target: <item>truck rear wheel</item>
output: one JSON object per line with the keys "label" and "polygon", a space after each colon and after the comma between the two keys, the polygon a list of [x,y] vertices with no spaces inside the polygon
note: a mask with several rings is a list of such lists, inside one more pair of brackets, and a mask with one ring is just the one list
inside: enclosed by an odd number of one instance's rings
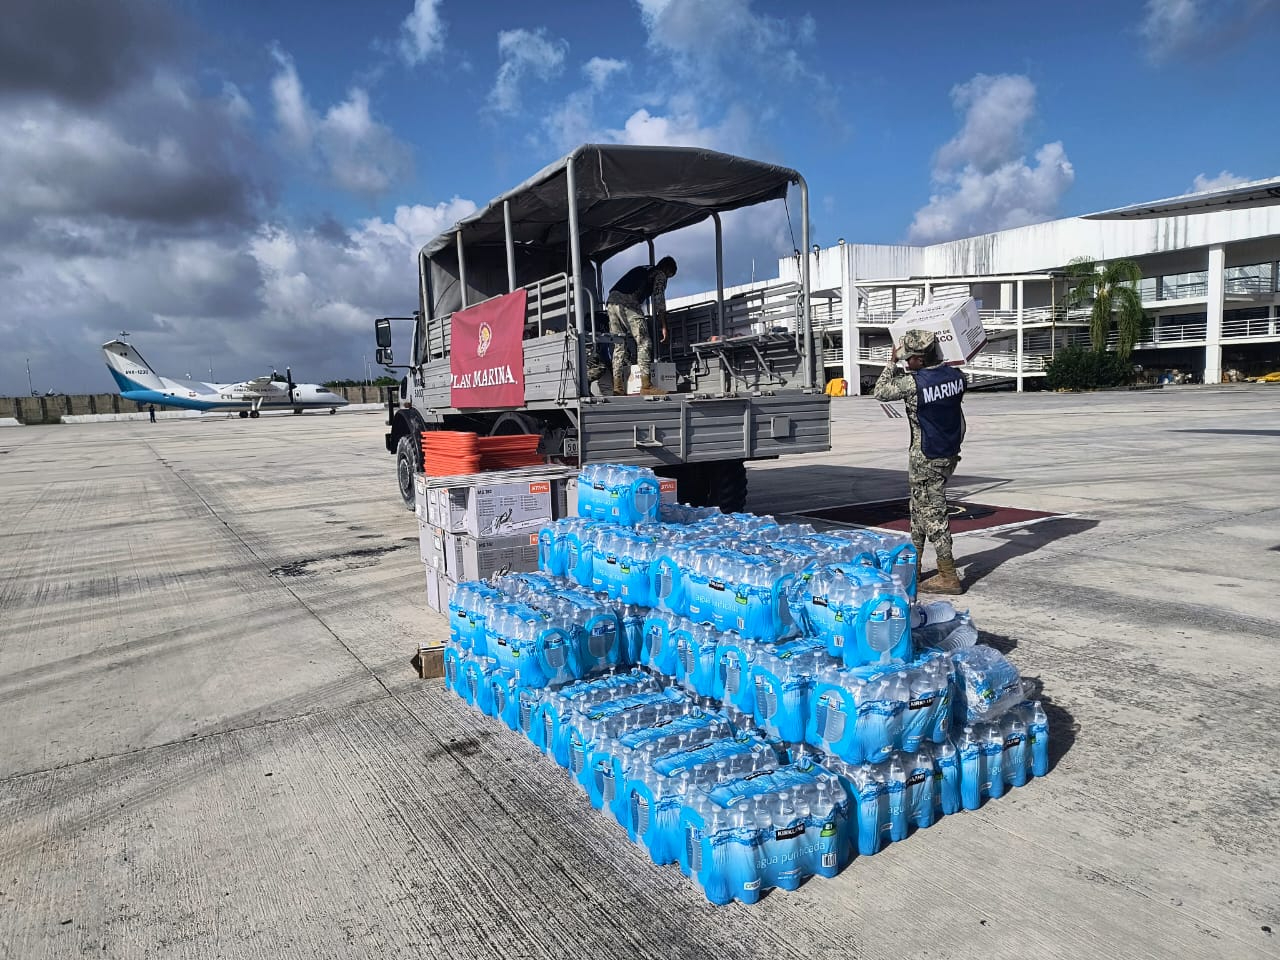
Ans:
{"label": "truck rear wheel", "polygon": [[414,474],[422,469],[422,460],[417,439],[411,433],[400,437],[397,446],[396,458],[397,468],[397,482],[401,496],[408,509],[412,511],[415,507]]}
{"label": "truck rear wheel", "polygon": [[706,505],[718,507],[723,513],[738,513],[745,509],[748,489],[745,462],[740,460],[726,460],[713,462],[701,465],[706,475],[707,485]]}

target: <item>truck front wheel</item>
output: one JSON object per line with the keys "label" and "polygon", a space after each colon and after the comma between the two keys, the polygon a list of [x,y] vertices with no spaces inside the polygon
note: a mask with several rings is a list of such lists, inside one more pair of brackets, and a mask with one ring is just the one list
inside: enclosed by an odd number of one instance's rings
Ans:
{"label": "truck front wheel", "polygon": [[414,474],[422,469],[422,462],[417,440],[411,433],[400,437],[397,446],[396,458],[397,468],[397,483],[403,500],[409,510],[415,510]]}

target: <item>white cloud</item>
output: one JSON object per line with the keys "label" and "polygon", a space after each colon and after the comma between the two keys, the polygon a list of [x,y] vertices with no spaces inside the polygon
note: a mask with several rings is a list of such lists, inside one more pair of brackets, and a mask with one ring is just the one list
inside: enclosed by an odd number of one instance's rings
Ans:
{"label": "white cloud", "polygon": [[929,243],[1029,224],[1054,217],[1061,197],[1074,181],[1074,171],[1061,142],[1046,143],[1036,151],[1030,164],[1022,152],[1028,124],[1035,116],[1035,86],[1025,76],[978,76],[952,89],[953,104],[965,113],[960,132],[940,149],[935,160],[933,178],[935,190],[926,206],[917,211],[908,234],[913,242]]}
{"label": "white cloud", "polygon": [[1189,57],[1210,56],[1220,53],[1238,41],[1274,30],[1276,17],[1280,14],[1280,4],[1273,0],[1147,0],[1138,33],[1144,44],[1148,58],[1152,63],[1183,62]]}
{"label": "white cloud", "polygon": [[1197,175],[1194,180],[1188,192],[1206,192],[1224,190],[1248,182],[1249,178],[1239,176],[1223,169],[1218,175],[1211,177],[1203,173]]}
{"label": "white cloud", "polygon": [[597,57],[593,57],[584,64],[583,71],[587,77],[593,90],[599,91],[603,90],[613,75],[627,69],[628,65],[625,60]]}
{"label": "white cloud", "polygon": [[712,86],[722,83],[726,71],[735,66],[792,80],[810,73],[799,48],[814,41],[817,26],[811,17],[803,16],[793,21],[758,13],[753,9],[752,0],[636,0],[651,48],[670,56],[677,69]]}
{"label": "white cloud", "polygon": [[414,9],[402,23],[399,49],[402,57],[409,66],[416,66],[444,50],[445,25],[440,16],[441,0],[415,0]]}
{"label": "white cloud", "polygon": [[1191,43],[1201,30],[1201,14],[1196,0],[1148,0],[1144,9],[1144,16],[1138,31],[1146,42],[1149,58],[1159,61]]}
{"label": "white cloud", "polygon": [[278,47],[271,52],[279,68],[270,85],[276,119],[286,143],[308,162],[320,168],[340,188],[361,195],[374,196],[384,193],[407,173],[411,166],[409,148],[392,133],[390,129],[373,118],[367,92],[361,87],[352,87],[346,99],[333,105],[321,116],[310,106],[292,58]]}
{"label": "white cloud", "polygon": [[501,31],[498,36],[499,67],[489,99],[491,105],[498,113],[513,114],[520,109],[522,88],[526,80],[531,77],[544,81],[550,80],[562,72],[568,48],[567,40],[549,38],[544,27],[534,31],[519,29]]}
{"label": "white cloud", "polygon": [[1042,146],[1036,153],[1034,166],[1019,157],[985,173],[969,165],[948,179],[945,189],[931,196],[928,204],[916,213],[908,235],[913,242],[930,243],[1036,223],[1054,217],[1060,197],[1074,181],[1074,171],[1060,141]]}
{"label": "white cloud", "polygon": [[990,171],[1004,164],[1010,156],[1019,153],[1025,127],[1035,114],[1036,87],[1027,77],[1019,75],[992,75],[979,74],[966,83],[954,87],[950,94],[956,109],[965,111],[965,119],[961,131],[940,149],[936,158],[935,169],[944,171],[954,167],[970,165],[982,171]]}
{"label": "white cloud", "polygon": [[680,110],[667,115],[654,115],[642,107],[629,116],[621,129],[613,129],[605,131],[605,140],[616,143],[663,146],[697,146],[729,152],[742,151],[752,135],[751,119],[744,109],[735,107],[728,111],[722,122],[712,125],[704,125],[698,115],[690,109]]}

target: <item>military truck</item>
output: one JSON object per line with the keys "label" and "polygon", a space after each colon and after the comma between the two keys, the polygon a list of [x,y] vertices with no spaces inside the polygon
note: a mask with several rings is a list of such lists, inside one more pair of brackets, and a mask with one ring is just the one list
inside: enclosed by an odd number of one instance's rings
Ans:
{"label": "military truck", "polygon": [[[745,462],[830,449],[830,408],[818,377],[810,310],[809,257],[799,256],[799,282],[761,285],[738,297],[725,296],[723,213],[752,205],[786,201],[790,188],[798,189],[803,251],[809,250],[809,199],[806,181],[792,169],[698,148],[585,144],[433,239],[419,251],[418,307],[412,318],[379,318],[375,323],[379,363],[405,372],[398,389],[388,389],[386,449],[396,456],[398,488],[406,504],[414,506],[414,473],[423,469],[421,435],[430,430],[471,431],[481,435],[536,434],[541,454],[561,463],[611,462],[643,465],[676,480],[680,501],[741,511],[748,493]],[[608,370],[611,351],[630,348],[625,338],[609,334],[603,269],[613,257],[643,244],[653,265],[660,237],[711,218],[714,226],[716,296],[669,312],[667,340],[653,332],[654,351],[672,389],[666,396],[612,395],[612,379],[588,380],[593,356]],[[410,362],[396,367],[392,349],[392,321],[413,320]]]}

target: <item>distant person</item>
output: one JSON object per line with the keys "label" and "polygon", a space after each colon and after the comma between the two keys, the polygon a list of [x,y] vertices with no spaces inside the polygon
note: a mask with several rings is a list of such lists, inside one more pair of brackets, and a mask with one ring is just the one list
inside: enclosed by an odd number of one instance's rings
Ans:
{"label": "distant person", "polygon": [[[872,394],[880,401],[904,400],[910,431],[908,465],[911,537],[918,556],[917,579],[923,558],[926,539],[933,544],[937,557],[937,574],[918,585],[921,592],[954,596],[964,592],[955,567],[945,488],[959,461],[966,426],[962,408],[966,380],[958,370],[942,363],[935,333],[914,329],[905,332],[900,347],[895,344],[890,360],[877,381]],[[906,372],[897,371],[899,352],[905,357]]]}
{"label": "distant person", "polygon": [[614,345],[612,362],[614,395],[625,395],[630,364],[625,339],[628,333],[637,341],[637,362],[640,369],[640,395],[659,395],[667,392],[652,386],[653,345],[648,322],[643,312],[643,303],[650,300],[654,318],[661,323],[661,341],[665,342],[668,336],[665,290],[668,280],[677,274],[677,264],[673,257],[663,257],[655,266],[637,266],[622,276],[611,288],[606,304],[610,333],[622,339]]}
{"label": "distant person", "polygon": [[154,404],[148,406],[149,418],[150,423],[156,423],[156,409]]}

